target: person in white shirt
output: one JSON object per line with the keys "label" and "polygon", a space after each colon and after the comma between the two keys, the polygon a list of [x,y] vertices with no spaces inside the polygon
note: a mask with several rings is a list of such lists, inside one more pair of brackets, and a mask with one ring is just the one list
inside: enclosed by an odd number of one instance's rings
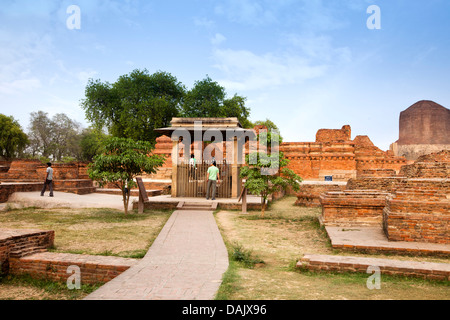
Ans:
{"label": "person in white shirt", "polygon": [[189,160],[189,176],[194,179],[195,179],[196,175],[196,168],[197,170],[196,164],[196,160],[193,153],[192,155],[191,153],[191,158]]}
{"label": "person in white shirt", "polygon": [[52,165],[51,163],[47,163],[46,178],[43,188],[41,192],[41,196],[44,196],[45,190],[46,192],[47,185],[49,186],[49,190],[50,192],[49,196],[51,197],[55,196],[53,194],[53,168],[51,167]]}

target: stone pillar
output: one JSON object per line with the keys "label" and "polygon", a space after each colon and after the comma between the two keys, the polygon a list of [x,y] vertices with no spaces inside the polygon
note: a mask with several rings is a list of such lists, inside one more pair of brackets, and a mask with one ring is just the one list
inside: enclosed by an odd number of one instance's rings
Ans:
{"label": "stone pillar", "polygon": [[237,137],[233,137],[233,152],[232,173],[232,195],[231,193],[232,198],[238,198],[240,193],[240,183],[239,170],[238,153],[239,155],[238,148],[238,144]]}
{"label": "stone pillar", "polygon": [[172,197],[177,197],[178,193],[177,192],[177,173],[178,165],[177,167],[179,155],[179,139],[177,138],[176,140],[172,140],[172,180],[171,193]]}

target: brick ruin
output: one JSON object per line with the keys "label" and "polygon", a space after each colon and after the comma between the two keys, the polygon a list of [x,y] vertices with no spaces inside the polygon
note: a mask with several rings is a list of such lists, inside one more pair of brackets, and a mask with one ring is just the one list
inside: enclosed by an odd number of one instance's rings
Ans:
{"label": "brick ruin", "polygon": [[326,225],[357,225],[361,226],[374,225],[381,225],[388,239],[392,241],[425,242],[446,244],[450,243],[450,232],[449,228],[450,216],[450,180],[448,179],[450,171],[450,150],[444,150],[438,153],[420,157],[415,163],[403,167],[397,176],[378,177],[374,176],[362,176],[349,180],[344,191],[323,193],[320,197],[322,208],[321,221]]}
{"label": "brick ruin", "polygon": [[[305,181],[314,181],[314,184],[302,183],[298,203],[313,206],[320,206],[319,195],[325,191],[332,191],[343,190],[343,184],[352,178],[363,176],[396,176],[407,162],[405,158],[394,156],[391,151],[384,152],[374,145],[368,136],[358,136],[351,140],[351,128],[348,124],[339,129],[321,129],[317,133],[315,142],[283,142],[279,148],[290,162],[289,167]],[[172,143],[171,138],[164,135],[156,139],[156,143],[154,153],[166,156],[166,161],[156,174],[145,176],[147,182],[150,186],[158,184],[170,184],[172,165]],[[334,183],[318,183],[324,181],[327,176],[331,176]],[[254,127],[255,132],[259,131],[262,127]],[[248,144],[245,152],[248,153]],[[227,150],[223,150],[225,155]]]}
{"label": "brick ruin", "polygon": [[139,260],[127,258],[104,256],[97,256],[74,254],[48,252],[47,250],[54,246],[55,231],[30,230],[20,230],[0,229],[0,275],[10,274],[13,275],[23,275],[25,274],[37,279],[43,279],[62,282],[66,282],[73,273],[69,272],[69,267],[76,266],[80,268],[81,284],[100,284],[108,282],[135,264]]}
{"label": "brick ruin", "polygon": [[395,172],[398,173],[402,166],[406,164],[406,159],[400,157],[396,157],[389,151],[385,152],[376,147],[367,136],[358,136],[351,140],[351,127],[347,125],[338,130],[334,130],[322,129],[318,131],[315,142],[306,142],[282,143],[280,149],[290,161],[289,167],[305,180],[312,180],[323,181],[326,176],[332,176],[333,181],[345,181],[370,172],[374,175],[378,173],[383,174]]}
{"label": "brick ruin", "polygon": [[[26,160],[20,159],[8,162],[6,161],[0,162],[0,203],[6,202],[11,194],[15,192],[28,192],[41,190],[45,179],[47,166],[38,160]],[[86,194],[95,192],[96,188],[94,186],[93,181],[89,179],[87,172],[87,163],[79,162],[74,162],[70,163],[56,163],[52,165],[54,172],[54,191],[70,192],[77,194]]]}

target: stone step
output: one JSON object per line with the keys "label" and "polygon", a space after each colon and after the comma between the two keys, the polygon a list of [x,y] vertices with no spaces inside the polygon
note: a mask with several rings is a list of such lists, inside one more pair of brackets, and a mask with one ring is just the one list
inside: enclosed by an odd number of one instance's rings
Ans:
{"label": "stone step", "polygon": [[[97,188],[96,192],[99,193],[107,194],[122,195],[122,191],[120,189],[102,188]],[[152,197],[160,195],[163,193],[163,190],[159,189],[155,190],[146,190],[148,197]],[[133,196],[139,196],[139,190],[137,189],[133,189],[130,191],[130,195]]]}
{"label": "stone step", "polygon": [[177,210],[181,210],[200,211],[213,211],[217,209],[218,203],[216,202],[210,202],[212,203],[204,202],[199,203],[191,202],[180,202],[177,207]]}
{"label": "stone step", "polygon": [[367,271],[377,269],[381,274],[398,275],[434,280],[450,280],[450,264],[444,263],[421,262],[415,261],[403,261],[390,259],[370,258],[362,257],[342,256],[322,255],[306,254],[297,264],[297,268],[305,268],[309,270],[316,271],[343,272],[348,272],[373,273]]}
{"label": "stone step", "polygon": [[80,195],[90,194],[91,193],[95,193],[97,188],[95,187],[80,187],[78,188],[60,188],[56,189],[55,187],[55,191],[58,191],[72,193]]}

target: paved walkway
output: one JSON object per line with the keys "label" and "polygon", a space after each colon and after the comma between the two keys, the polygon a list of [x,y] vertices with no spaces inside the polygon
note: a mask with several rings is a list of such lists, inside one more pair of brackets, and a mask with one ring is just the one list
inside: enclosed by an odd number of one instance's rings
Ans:
{"label": "paved walkway", "polygon": [[[121,195],[117,195],[93,193],[84,195],[79,195],[71,193],[60,192],[54,191],[54,197],[49,197],[48,190],[43,198],[40,196],[40,192],[17,192],[11,195],[9,199],[8,204],[13,207],[26,207],[55,208],[67,207],[70,208],[111,208],[123,210],[123,200]],[[137,201],[138,197],[130,197],[129,209],[131,209],[133,200]]]}
{"label": "paved walkway", "polygon": [[85,300],[209,300],[214,298],[222,280],[222,276],[228,267],[228,254],[213,215],[211,211],[175,211],[166,224],[144,258],[129,269],[88,296]]}

